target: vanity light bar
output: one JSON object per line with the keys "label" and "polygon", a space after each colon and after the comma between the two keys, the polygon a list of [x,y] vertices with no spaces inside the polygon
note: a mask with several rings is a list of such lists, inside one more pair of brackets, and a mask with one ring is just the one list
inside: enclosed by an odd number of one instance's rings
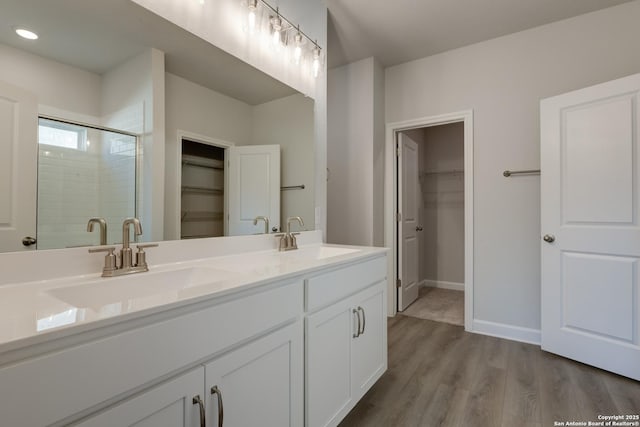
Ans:
{"label": "vanity light bar", "polygon": [[282,36],[291,31],[296,33],[291,37],[286,37],[283,45],[287,45],[291,40],[294,44],[294,59],[297,65],[301,62],[302,48],[305,39],[311,43],[312,47],[310,51],[312,63],[312,72],[314,77],[318,77],[319,73],[320,65],[323,59],[321,46],[301,29],[299,25],[295,24],[290,20],[280,13],[278,7],[274,7],[264,0],[243,0],[243,3],[247,10],[248,29],[250,34],[255,33],[256,19],[256,13],[259,5],[263,5],[270,13],[269,22],[272,31],[271,35],[274,40],[282,44]]}

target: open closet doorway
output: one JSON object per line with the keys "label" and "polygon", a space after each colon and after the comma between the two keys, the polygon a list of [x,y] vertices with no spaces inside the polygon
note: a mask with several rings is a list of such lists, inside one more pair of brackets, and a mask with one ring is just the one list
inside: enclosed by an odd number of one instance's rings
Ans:
{"label": "open closet doorway", "polygon": [[411,316],[463,326],[464,321],[464,122],[455,122],[398,132],[398,211],[401,215],[398,224],[399,230],[398,255],[401,261],[399,273],[400,283],[398,298],[398,311]]}
{"label": "open closet doorway", "polygon": [[400,312],[406,315],[464,326],[471,331],[472,320],[473,246],[473,183],[472,116],[471,111],[387,125],[387,153],[390,147],[392,160],[387,162],[387,171],[385,207],[389,220],[385,221],[386,244],[393,250],[393,281],[390,285],[390,315]]}
{"label": "open closet doorway", "polygon": [[225,168],[228,154],[227,150],[232,144],[195,135],[179,135],[180,153],[179,171],[180,175],[180,239],[186,239],[224,236],[224,215],[228,201],[228,196],[225,191],[227,177]]}

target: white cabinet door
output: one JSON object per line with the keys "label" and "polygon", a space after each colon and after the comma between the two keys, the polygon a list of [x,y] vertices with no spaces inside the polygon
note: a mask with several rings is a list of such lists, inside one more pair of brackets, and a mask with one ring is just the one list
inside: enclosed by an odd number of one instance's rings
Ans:
{"label": "white cabinet door", "polygon": [[542,349],[626,376],[640,380],[640,223],[640,107],[640,74],[627,77],[541,101],[541,222],[544,239],[542,244]]}
{"label": "white cabinet door", "polygon": [[335,426],[342,420],[358,401],[380,377],[386,369],[386,331],[385,282],[381,282],[376,285],[368,288],[351,297],[307,317],[306,333],[306,362],[307,388],[306,403],[308,427]]}
{"label": "white cabinet door", "polygon": [[384,305],[384,287],[387,283],[383,283],[359,294],[356,309],[360,314],[362,325],[360,335],[353,340],[352,363],[352,371],[354,394],[356,400],[360,399],[380,377],[386,369],[387,358],[386,343],[386,309]]}
{"label": "white cabinet door", "polygon": [[293,324],[252,342],[225,355],[206,365],[207,417],[207,427],[239,427],[260,426],[297,427],[303,425],[303,395],[304,383],[303,360],[303,340],[302,321]]}
{"label": "white cabinet door", "polygon": [[226,209],[225,235],[242,235],[262,233],[264,225],[260,223],[254,226],[253,220],[258,216],[266,216],[270,221],[270,227],[280,227],[280,145],[261,145],[259,146],[236,146],[227,148],[228,166],[225,170],[225,192],[228,202]]}
{"label": "white cabinet door", "polygon": [[308,427],[320,427],[336,425],[350,410],[353,400],[351,381],[351,363],[352,341],[357,332],[357,323],[353,320],[358,316],[352,304],[352,298],[331,306],[307,317],[306,322],[306,415]]}
{"label": "white cabinet door", "polygon": [[15,86],[0,81],[0,252],[28,250],[35,249],[35,245],[25,246],[22,242],[25,237],[36,238],[36,212],[38,147],[37,136],[38,123],[37,118],[37,105],[35,96],[27,91]]}
{"label": "white cabinet door", "polygon": [[201,423],[200,404],[196,401],[200,399],[204,403],[204,368],[200,367],[167,382],[163,383],[124,402],[97,414],[75,425],[81,427],[175,427],[179,426],[190,427],[199,427]]}

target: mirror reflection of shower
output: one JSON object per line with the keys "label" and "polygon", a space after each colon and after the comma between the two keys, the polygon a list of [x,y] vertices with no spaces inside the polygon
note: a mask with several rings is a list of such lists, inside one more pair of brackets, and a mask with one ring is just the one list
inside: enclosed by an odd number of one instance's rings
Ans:
{"label": "mirror reflection of shower", "polygon": [[109,225],[107,239],[108,244],[118,243],[123,237],[119,226],[126,217],[136,217],[137,162],[138,140],[136,135],[121,131],[48,118],[40,117],[38,129],[38,161],[37,240],[38,249],[50,249],[94,245],[99,244],[99,233],[87,233],[87,223],[90,218],[99,217],[105,219]]}

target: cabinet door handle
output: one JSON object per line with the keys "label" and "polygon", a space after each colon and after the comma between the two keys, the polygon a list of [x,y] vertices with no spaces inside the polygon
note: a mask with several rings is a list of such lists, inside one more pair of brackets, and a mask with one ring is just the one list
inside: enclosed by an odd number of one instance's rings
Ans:
{"label": "cabinet door handle", "polygon": [[358,311],[362,313],[362,329],[360,333],[358,334],[360,335],[364,334],[366,325],[366,321],[365,312],[363,308],[359,306],[358,309]]}
{"label": "cabinet door handle", "polygon": [[213,395],[217,395],[218,405],[218,427],[222,427],[223,425],[224,416],[223,401],[222,394],[220,390],[217,385],[214,385],[211,389],[211,394]]}
{"label": "cabinet door handle", "polygon": [[200,427],[205,427],[206,423],[205,414],[205,409],[204,404],[202,400],[199,395],[194,396],[192,402],[195,405],[199,405],[199,409]]}
{"label": "cabinet door handle", "polygon": [[357,323],[357,332],[353,334],[353,338],[355,338],[359,337],[360,333],[361,325],[361,321],[360,316],[358,310],[354,309],[352,311],[356,316],[358,320]]}

